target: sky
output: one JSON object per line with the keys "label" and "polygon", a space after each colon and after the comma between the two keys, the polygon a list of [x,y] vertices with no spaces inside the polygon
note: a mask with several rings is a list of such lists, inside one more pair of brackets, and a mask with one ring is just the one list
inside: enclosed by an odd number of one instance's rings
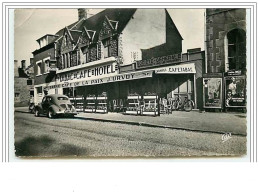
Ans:
{"label": "sky", "polygon": [[[26,60],[26,65],[29,66],[29,59],[33,57],[32,52],[40,47],[36,41],[36,40],[46,34],[54,34],[62,28],[71,24],[78,20],[78,14],[77,9],[16,9],[14,13],[14,59],[18,60],[19,66],[21,61],[22,60]],[[204,51],[204,9],[167,9],[170,15],[183,38],[183,48],[182,52],[185,53],[187,49],[196,48],[200,48]],[[103,9],[91,9],[91,13],[98,13]]]}

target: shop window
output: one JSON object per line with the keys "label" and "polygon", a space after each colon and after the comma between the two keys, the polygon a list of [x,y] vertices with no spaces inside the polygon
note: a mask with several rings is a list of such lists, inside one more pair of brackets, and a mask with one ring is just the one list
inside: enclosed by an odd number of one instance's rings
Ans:
{"label": "shop window", "polygon": [[104,58],[107,58],[111,56],[111,46],[110,39],[107,39],[103,41],[104,50],[103,54],[104,52]]}
{"label": "shop window", "polygon": [[179,92],[182,93],[187,93],[187,81],[186,81],[182,83],[180,83],[179,88]]}
{"label": "shop window", "polygon": [[27,85],[32,85],[32,79],[28,79],[27,81]]}
{"label": "shop window", "polygon": [[245,71],[246,65],[246,33],[244,30],[240,29],[234,29],[227,33],[225,40],[226,47],[225,48],[226,52],[225,52],[227,56],[226,57],[226,71],[231,70],[241,70]]}

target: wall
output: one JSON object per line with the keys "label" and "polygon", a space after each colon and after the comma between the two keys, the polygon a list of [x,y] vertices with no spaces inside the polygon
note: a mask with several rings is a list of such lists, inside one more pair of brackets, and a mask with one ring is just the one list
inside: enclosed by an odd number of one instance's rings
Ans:
{"label": "wall", "polygon": [[16,92],[17,93],[20,93],[19,98],[14,97],[14,106],[28,106],[29,104],[30,97],[30,93],[29,89],[31,88],[31,85],[27,85],[27,78],[23,78],[15,77],[14,80],[14,96]]}
{"label": "wall", "polygon": [[132,57],[132,52],[136,52],[138,56],[138,60],[142,60],[141,53],[141,49],[147,49],[159,45],[166,43],[166,16],[165,9],[137,9],[137,10],[119,37],[119,56],[122,56],[123,61],[123,65],[131,64],[133,62]]}
{"label": "wall", "polygon": [[224,39],[227,33],[231,30],[238,28],[242,29],[246,31],[246,9],[206,9],[206,35],[207,59],[208,73],[225,72],[225,60],[224,43]]}

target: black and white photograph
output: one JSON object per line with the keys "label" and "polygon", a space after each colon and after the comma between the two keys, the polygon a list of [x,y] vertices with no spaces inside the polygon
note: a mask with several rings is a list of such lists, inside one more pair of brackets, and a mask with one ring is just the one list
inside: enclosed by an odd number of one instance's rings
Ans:
{"label": "black and white photograph", "polygon": [[211,157],[215,158],[232,157],[242,158],[247,155],[248,128],[247,123],[247,66],[247,48],[250,38],[247,32],[248,12],[246,8],[223,8],[219,7],[197,8],[109,8],[103,9],[82,7],[84,8],[16,8],[14,12],[14,152],[17,159],[52,159],[67,158],[71,159],[140,158],[151,159],[158,158],[186,158]]}

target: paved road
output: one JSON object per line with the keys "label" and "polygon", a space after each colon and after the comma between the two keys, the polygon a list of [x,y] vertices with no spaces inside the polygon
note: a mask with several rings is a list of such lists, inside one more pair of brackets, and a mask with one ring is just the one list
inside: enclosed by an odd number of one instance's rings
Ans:
{"label": "paved road", "polygon": [[246,136],[233,135],[229,140],[222,142],[222,134],[199,132],[193,132],[189,131],[146,127],[95,121],[83,120],[78,118],[70,119],[66,118],[50,119],[43,117],[35,117],[32,114],[15,112],[15,139],[16,155],[21,156],[62,157],[66,156],[73,157],[77,156],[84,157],[158,157],[193,156],[201,156],[208,155],[212,156],[225,155],[242,155],[246,153]]}

